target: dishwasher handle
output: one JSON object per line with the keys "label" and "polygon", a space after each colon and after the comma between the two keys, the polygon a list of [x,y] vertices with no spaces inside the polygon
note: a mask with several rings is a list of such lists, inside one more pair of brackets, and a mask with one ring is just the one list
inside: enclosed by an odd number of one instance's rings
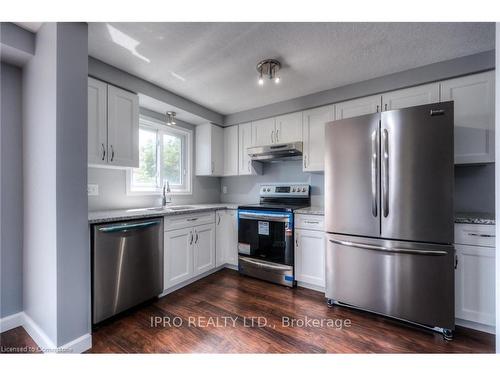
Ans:
{"label": "dishwasher handle", "polygon": [[158,225],[162,222],[159,220],[155,220],[157,221],[152,221],[136,223],[132,223],[116,225],[108,226],[97,229],[101,232],[107,233],[120,232],[127,232],[133,230],[137,230],[147,228],[153,226]]}

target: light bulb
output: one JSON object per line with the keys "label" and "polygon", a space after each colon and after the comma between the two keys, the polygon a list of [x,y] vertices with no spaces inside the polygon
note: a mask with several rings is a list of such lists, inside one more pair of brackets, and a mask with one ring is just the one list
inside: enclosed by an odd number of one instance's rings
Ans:
{"label": "light bulb", "polygon": [[264,83],[264,81],[262,77],[260,79],[259,77],[258,83],[261,87]]}
{"label": "light bulb", "polygon": [[277,77],[276,76],[274,80],[276,84],[280,83],[280,77],[278,76]]}

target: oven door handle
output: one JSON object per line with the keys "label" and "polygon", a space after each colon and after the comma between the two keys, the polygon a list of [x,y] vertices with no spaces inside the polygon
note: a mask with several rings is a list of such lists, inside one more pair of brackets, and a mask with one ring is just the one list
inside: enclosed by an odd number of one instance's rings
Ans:
{"label": "oven door handle", "polygon": [[291,222],[290,215],[286,214],[262,214],[246,212],[240,212],[239,214],[239,218],[245,219],[256,220],[261,220],[279,222]]}
{"label": "oven door handle", "polygon": [[288,270],[291,268],[288,266],[282,266],[270,264],[269,262],[258,262],[260,261],[250,259],[245,257],[244,259],[240,258],[243,262],[247,262],[261,267],[264,268],[279,270]]}

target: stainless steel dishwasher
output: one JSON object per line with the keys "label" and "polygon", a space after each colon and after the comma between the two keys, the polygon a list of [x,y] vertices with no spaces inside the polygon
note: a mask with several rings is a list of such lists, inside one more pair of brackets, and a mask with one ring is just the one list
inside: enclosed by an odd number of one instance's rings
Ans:
{"label": "stainless steel dishwasher", "polygon": [[142,302],[159,295],[163,290],[163,218],[151,218],[149,219],[93,225],[92,254],[92,267],[93,275],[92,279],[93,323],[97,323]]}

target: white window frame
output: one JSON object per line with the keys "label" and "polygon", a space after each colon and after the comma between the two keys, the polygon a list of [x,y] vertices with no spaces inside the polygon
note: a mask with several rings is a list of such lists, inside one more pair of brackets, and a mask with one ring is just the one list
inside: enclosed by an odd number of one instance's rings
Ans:
{"label": "white window frame", "polygon": [[[162,137],[163,134],[173,134],[185,136],[185,149],[182,158],[181,163],[184,167],[184,185],[170,185],[172,195],[192,195],[192,171],[193,149],[193,131],[176,125],[166,125],[165,123],[151,117],[140,115],[139,123],[139,127],[153,129],[157,134],[157,163],[161,163]],[[127,195],[157,195],[162,193],[162,184],[163,178],[161,165],[158,164],[159,174],[157,178],[157,183],[155,188],[148,188],[140,189],[132,186],[132,180],[133,168],[128,168],[126,174],[126,187]]]}

